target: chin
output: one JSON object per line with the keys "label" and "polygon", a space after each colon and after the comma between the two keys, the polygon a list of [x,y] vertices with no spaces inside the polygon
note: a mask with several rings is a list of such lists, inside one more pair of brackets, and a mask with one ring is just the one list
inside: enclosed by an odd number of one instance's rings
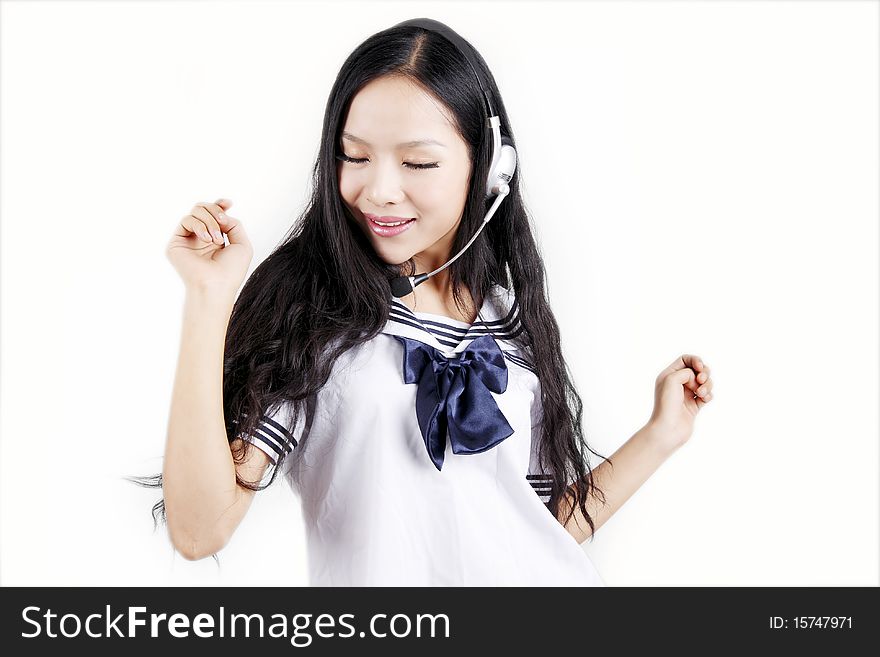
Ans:
{"label": "chin", "polygon": [[377,250],[377,254],[383,262],[389,265],[398,266],[404,265],[412,258],[411,254],[394,253],[384,252]]}

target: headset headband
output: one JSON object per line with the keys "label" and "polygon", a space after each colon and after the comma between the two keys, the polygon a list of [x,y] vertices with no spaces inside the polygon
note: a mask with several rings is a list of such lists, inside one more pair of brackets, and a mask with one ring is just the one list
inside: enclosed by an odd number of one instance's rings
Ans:
{"label": "headset headband", "polygon": [[484,85],[483,79],[476,64],[476,60],[472,52],[472,48],[466,43],[463,38],[446,25],[438,21],[427,18],[418,18],[401,22],[393,27],[415,26],[438,33],[452,43],[466,59],[474,73],[479,85],[486,103],[489,118],[496,117],[494,109],[486,89],[489,84]]}

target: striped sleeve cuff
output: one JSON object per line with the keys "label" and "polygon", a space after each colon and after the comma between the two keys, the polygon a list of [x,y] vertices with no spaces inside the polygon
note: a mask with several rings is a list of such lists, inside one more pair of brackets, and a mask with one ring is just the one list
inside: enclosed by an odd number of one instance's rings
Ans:
{"label": "striped sleeve cuff", "polygon": [[256,446],[268,455],[273,464],[277,464],[280,457],[288,454],[297,446],[298,442],[287,428],[275,420],[264,416],[257,427],[255,435],[238,434],[238,437]]}
{"label": "striped sleeve cuff", "polygon": [[549,502],[550,498],[551,490],[553,479],[553,475],[535,474],[527,474],[526,478],[534,491],[545,504]]}

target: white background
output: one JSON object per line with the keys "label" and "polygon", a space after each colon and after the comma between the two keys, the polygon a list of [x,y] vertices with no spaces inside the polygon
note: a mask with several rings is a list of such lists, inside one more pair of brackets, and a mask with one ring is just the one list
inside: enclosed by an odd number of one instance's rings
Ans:
{"label": "white background", "polygon": [[159,473],[180,336],[183,286],[163,252],[176,223],[196,202],[228,197],[256,247],[252,268],[265,258],[303,208],[329,89],[347,54],[369,35],[408,18],[427,16],[449,24],[478,48],[495,74],[516,135],[525,198],[535,218],[566,355],[583,399],[586,436],[595,450],[608,457],[649,419],[655,376],[681,353],[697,353],[712,367],[716,397],[698,416],[694,434],[584,546],[609,585],[878,586],[878,3],[856,0],[840,2],[493,2],[479,3],[207,2],[2,2],[2,409],[0,582],[4,585],[307,585],[305,542],[297,500],[281,478],[259,496],[220,559],[189,562],[174,554],[163,528],[154,534],[149,510],[160,491],[137,488],[121,477]]}

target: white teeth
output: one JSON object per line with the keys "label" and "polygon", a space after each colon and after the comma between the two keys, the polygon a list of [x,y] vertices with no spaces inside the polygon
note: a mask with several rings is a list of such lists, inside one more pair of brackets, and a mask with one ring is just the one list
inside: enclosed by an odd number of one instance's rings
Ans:
{"label": "white teeth", "polygon": [[380,222],[376,220],[372,220],[376,223],[383,226],[396,226],[401,225],[408,222],[410,220],[405,220],[400,222],[392,223],[386,223]]}

